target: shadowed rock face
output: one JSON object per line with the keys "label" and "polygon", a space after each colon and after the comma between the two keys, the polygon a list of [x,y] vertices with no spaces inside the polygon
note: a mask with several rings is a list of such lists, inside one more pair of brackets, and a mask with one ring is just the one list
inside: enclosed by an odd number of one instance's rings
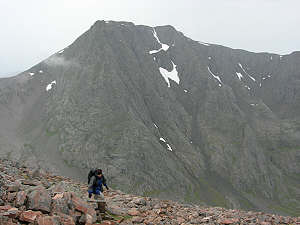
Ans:
{"label": "shadowed rock face", "polygon": [[251,209],[260,209],[295,215],[299,214],[300,190],[299,174],[300,170],[300,52],[282,56],[265,53],[253,53],[211,44],[203,44],[188,38],[170,26],[155,27],[137,26],[131,23],[98,21],[69,47],[13,78],[0,79],[0,154],[53,170],[61,174],[84,179],[89,168],[102,167],[110,183],[128,192],[191,202],[204,202],[213,205]]}

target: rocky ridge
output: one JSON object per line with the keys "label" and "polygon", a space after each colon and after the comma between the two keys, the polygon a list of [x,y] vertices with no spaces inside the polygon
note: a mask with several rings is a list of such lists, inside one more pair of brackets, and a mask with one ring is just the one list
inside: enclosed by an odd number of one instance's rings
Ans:
{"label": "rocky ridge", "polygon": [[300,217],[286,217],[258,212],[249,212],[237,210],[230,210],[218,207],[213,207],[209,208],[201,206],[186,204],[180,204],[173,201],[163,200],[126,194],[118,190],[110,190],[104,193],[106,204],[101,201],[99,202],[88,201],[86,193],[86,184],[78,182],[66,177],[52,175],[49,173],[37,169],[33,170],[17,162],[10,161],[5,159],[0,159],[0,225],[7,225],[85,225],[100,224],[104,225],[125,224],[146,224],[150,225],[159,224],[179,225],[198,224],[255,224],[259,225],[288,224],[300,224]]}

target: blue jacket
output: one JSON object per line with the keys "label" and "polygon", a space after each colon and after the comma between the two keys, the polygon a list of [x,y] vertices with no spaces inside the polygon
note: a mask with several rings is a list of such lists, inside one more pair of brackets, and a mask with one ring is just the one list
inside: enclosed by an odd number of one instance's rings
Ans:
{"label": "blue jacket", "polygon": [[103,192],[103,188],[102,184],[103,185],[108,189],[106,182],[106,180],[104,176],[102,175],[100,179],[98,176],[93,176],[90,181],[90,184],[88,190],[89,193],[99,194],[99,192]]}

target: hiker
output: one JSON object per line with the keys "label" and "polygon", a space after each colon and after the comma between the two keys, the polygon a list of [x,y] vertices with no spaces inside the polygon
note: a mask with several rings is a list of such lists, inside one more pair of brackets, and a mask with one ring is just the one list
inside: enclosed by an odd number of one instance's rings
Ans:
{"label": "hiker", "polygon": [[102,184],[103,185],[105,186],[108,191],[109,189],[106,183],[106,180],[103,174],[101,169],[97,169],[94,173],[94,175],[90,177],[89,188],[88,187],[89,198],[91,198],[93,193],[94,195],[95,193],[95,199],[97,199],[99,197],[103,199],[104,199],[103,190]]}

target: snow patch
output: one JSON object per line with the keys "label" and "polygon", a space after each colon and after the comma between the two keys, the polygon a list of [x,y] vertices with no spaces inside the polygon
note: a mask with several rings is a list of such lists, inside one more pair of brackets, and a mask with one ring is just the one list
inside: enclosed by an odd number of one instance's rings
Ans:
{"label": "snow patch", "polygon": [[41,71],[40,69],[39,73],[43,73],[42,69]]}
{"label": "snow patch", "polygon": [[156,129],[157,128],[159,127],[154,123],[153,123]]}
{"label": "snow patch", "polygon": [[155,28],[153,28],[153,35],[157,42],[162,46],[161,48],[157,50],[153,50],[149,51],[149,54],[152,54],[160,52],[162,50],[167,51],[169,49],[169,45],[162,43],[159,39],[155,30]]}
{"label": "snow patch", "polygon": [[271,78],[271,75],[267,75],[266,77],[262,77],[262,80],[264,80],[268,78]]}
{"label": "snow patch", "polygon": [[188,92],[185,88],[184,91],[186,94]]}
{"label": "snow patch", "polygon": [[204,42],[198,41],[199,44],[206,46],[210,46],[210,44]]}
{"label": "snow patch", "polygon": [[251,88],[249,86],[245,85],[244,87],[248,89],[249,91]]}
{"label": "snow patch", "polygon": [[207,58],[210,60],[213,58],[209,57]]}
{"label": "snow patch", "polygon": [[30,72],[29,75],[32,76],[36,73]]}
{"label": "snow patch", "polygon": [[255,82],[256,82],[256,79],[247,73],[243,67],[241,63],[237,64],[239,65],[242,70],[243,70],[245,74]]}
{"label": "snow patch", "polygon": [[161,74],[167,83],[168,85],[169,88],[170,86],[169,78],[170,79],[174,81],[178,84],[179,84],[180,80],[178,76],[177,65],[174,64],[172,60],[171,61],[173,68],[171,72],[170,72],[167,70],[161,67],[159,67],[159,70]]}
{"label": "snow patch", "polygon": [[237,72],[236,73],[236,74],[238,77],[240,81],[243,77],[243,75],[241,73]]}
{"label": "snow patch", "polygon": [[167,143],[165,139],[161,137],[159,140],[165,143],[166,143],[167,147],[167,148],[169,151],[173,151],[173,150],[169,144]]}
{"label": "snow patch", "polygon": [[49,84],[47,85],[46,90],[47,91],[51,90],[52,89],[52,85],[55,84],[56,86],[56,80],[53,81]]}
{"label": "snow patch", "polygon": [[57,53],[62,54],[64,52],[64,49],[60,51]]}
{"label": "snow patch", "polygon": [[218,80],[220,84],[219,84],[220,88],[222,85],[221,84],[223,84],[219,76],[216,75],[212,73],[212,72],[209,67],[207,67],[209,72],[214,78]]}
{"label": "snow patch", "polygon": [[173,150],[169,144],[167,144],[167,148],[169,151],[173,151]]}
{"label": "snow patch", "polygon": [[165,142],[166,142],[164,138],[161,137],[159,140]]}
{"label": "snow patch", "polygon": [[158,53],[161,49],[157,50],[153,50],[149,51],[149,54],[153,54]]}

